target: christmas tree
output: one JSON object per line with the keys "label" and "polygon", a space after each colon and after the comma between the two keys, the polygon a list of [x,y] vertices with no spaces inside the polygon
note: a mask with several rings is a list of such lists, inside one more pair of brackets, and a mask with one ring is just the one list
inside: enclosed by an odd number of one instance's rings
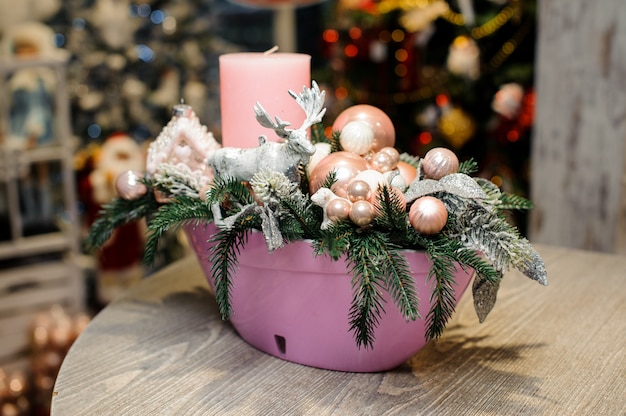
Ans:
{"label": "christmas tree", "polygon": [[[328,113],[336,113],[354,104],[365,103],[380,107],[393,119],[396,130],[396,147],[415,155],[424,155],[431,147],[444,146],[453,149],[462,159],[473,158],[479,162],[479,175],[490,179],[507,190],[526,195],[528,190],[527,168],[534,102],[533,79],[535,25],[536,21],[535,0],[411,0],[407,1],[387,0],[341,0],[333,8],[330,21],[323,33],[324,52],[331,70],[324,76],[337,99]],[[523,216],[517,219],[523,230],[525,220]]]}

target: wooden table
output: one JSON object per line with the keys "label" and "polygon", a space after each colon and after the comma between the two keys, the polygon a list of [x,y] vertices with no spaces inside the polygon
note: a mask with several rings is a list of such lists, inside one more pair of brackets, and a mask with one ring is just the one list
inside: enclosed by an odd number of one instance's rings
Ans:
{"label": "wooden table", "polygon": [[548,270],[549,284],[546,288],[512,271],[505,276],[495,309],[483,324],[479,324],[473,310],[470,292],[466,293],[443,337],[430,343],[405,364],[390,372],[367,374],[327,371],[286,362],[255,350],[239,338],[229,324],[222,322],[195,257],[188,257],[149,278],[98,314],[72,347],[60,370],[52,399],[52,416],[86,415],[362,415],[626,415],[626,257],[540,246]]}

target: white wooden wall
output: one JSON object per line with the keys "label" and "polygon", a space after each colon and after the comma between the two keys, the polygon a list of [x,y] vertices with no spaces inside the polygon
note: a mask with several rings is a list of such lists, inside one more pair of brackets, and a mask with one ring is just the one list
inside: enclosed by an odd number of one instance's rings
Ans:
{"label": "white wooden wall", "polygon": [[536,77],[537,103],[535,128],[533,136],[531,198],[537,207],[531,215],[529,237],[533,242],[610,252],[626,252],[626,9],[626,0],[538,0],[539,28],[537,50]]}

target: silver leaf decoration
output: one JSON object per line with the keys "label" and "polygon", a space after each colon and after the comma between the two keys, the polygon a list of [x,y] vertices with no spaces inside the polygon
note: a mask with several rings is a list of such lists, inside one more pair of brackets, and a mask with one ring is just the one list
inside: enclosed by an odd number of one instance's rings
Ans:
{"label": "silver leaf decoration", "polygon": [[496,281],[487,280],[476,274],[472,289],[473,291],[474,307],[480,323],[484,322],[487,316],[494,307],[498,290],[500,285],[500,280]]}
{"label": "silver leaf decoration", "polygon": [[477,182],[468,175],[458,173],[454,173],[445,176],[438,181],[431,179],[415,180],[410,184],[409,188],[404,194],[407,202],[411,202],[420,197],[438,192],[446,192],[463,198],[474,199],[483,199],[488,197]]}
{"label": "silver leaf decoration", "polygon": [[265,209],[260,207],[260,214],[262,221],[262,229],[267,246],[270,253],[276,249],[283,246],[283,238],[280,230],[278,221],[275,216],[273,211],[268,207],[266,205]]}

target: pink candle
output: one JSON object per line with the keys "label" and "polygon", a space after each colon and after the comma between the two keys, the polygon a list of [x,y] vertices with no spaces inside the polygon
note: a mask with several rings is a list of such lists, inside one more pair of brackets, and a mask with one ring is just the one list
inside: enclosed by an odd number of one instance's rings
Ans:
{"label": "pink candle", "polygon": [[284,121],[289,121],[294,129],[302,124],[306,116],[303,110],[289,94],[289,90],[299,94],[304,86],[311,88],[310,62],[311,57],[305,54],[285,53],[236,53],[219,56],[222,133],[222,146],[248,148],[258,146],[258,137],[265,134],[270,141],[279,139],[272,130],[261,126],[256,120],[254,106],[258,101],[273,119],[277,116]]}

